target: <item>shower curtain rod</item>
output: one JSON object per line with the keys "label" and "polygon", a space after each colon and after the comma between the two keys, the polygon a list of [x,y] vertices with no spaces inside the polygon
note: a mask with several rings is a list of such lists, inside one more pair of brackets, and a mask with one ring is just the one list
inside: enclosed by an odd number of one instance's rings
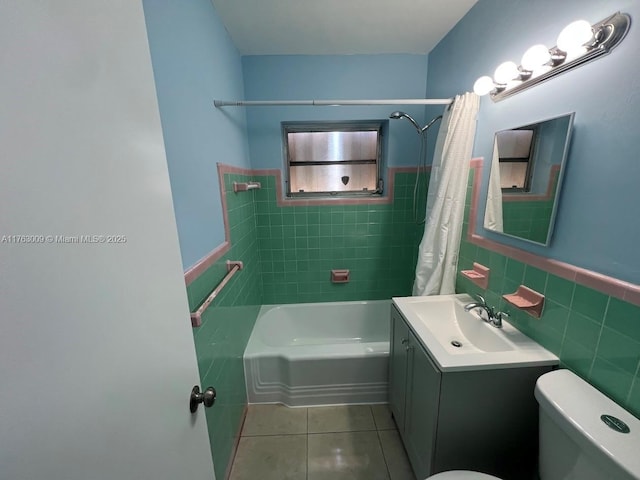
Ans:
{"label": "shower curtain rod", "polygon": [[286,100],[280,101],[236,101],[214,100],[214,106],[218,108],[226,106],[354,106],[358,105],[362,106],[373,105],[450,105],[454,99],[451,98],[447,99],[397,99],[375,100],[294,100],[290,101]]}

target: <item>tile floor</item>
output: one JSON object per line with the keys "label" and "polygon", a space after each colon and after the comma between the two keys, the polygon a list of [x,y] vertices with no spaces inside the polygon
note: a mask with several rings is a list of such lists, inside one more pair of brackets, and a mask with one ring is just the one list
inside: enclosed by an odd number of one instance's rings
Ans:
{"label": "tile floor", "polygon": [[361,480],[415,480],[400,438],[387,405],[362,405],[298,408],[290,408],[280,405],[250,405],[244,425],[229,480]]}

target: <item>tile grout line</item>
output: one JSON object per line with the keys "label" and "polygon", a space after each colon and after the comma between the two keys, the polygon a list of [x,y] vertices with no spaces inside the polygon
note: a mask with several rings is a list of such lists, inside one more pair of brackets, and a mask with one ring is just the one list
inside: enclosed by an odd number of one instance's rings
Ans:
{"label": "tile grout line", "polygon": [[352,430],[341,430],[317,432],[312,432],[307,434],[308,436],[315,435],[321,435],[338,434],[359,433],[372,432],[379,431],[375,428],[371,429],[367,429],[361,430],[362,429]]}
{"label": "tile grout line", "polygon": [[376,428],[376,434],[379,444],[385,466],[389,480],[391,480],[391,473],[386,456],[385,452],[380,435],[380,431],[375,420],[375,416],[373,412],[373,408],[374,407],[370,406],[370,410],[373,418],[374,424]]}
{"label": "tile grout line", "polygon": [[373,419],[373,423],[376,431],[378,431],[379,430],[378,425],[376,421],[376,418],[373,410],[373,406],[371,405],[369,405],[369,408]]}
{"label": "tile grout line", "polygon": [[[312,477],[310,474],[310,444],[309,442],[311,435],[327,435],[344,434],[346,435],[372,432],[376,432],[376,437],[378,441],[379,452],[382,454],[382,459],[385,465],[385,470],[387,473],[387,480],[392,479],[389,462],[393,456],[389,457],[389,453],[384,451],[383,443],[380,432],[384,430],[382,424],[378,425],[374,412],[374,406],[370,405],[366,405],[366,409],[369,413],[372,421],[371,426],[374,427],[363,430],[341,430],[329,432],[318,432],[313,434],[309,433],[309,426],[310,422],[309,413],[309,408],[305,408],[306,435],[305,436],[307,443],[305,450],[305,474],[304,478],[307,480]],[[262,438],[269,443],[271,438],[291,436],[300,436],[300,433],[275,433],[271,432],[266,434],[256,434],[248,436],[250,438]],[[246,436],[242,434],[245,428],[243,428],[240,436]],[[234,466],[236,460],[234,457]]]}
{"label": "tile grout line", "polygon": [[591,380],[591,379],[598,354],[598,350],[600,345],[602,335],[604,330],[605,322],[608,313],[609,307],[611,300],[611,295],[607,299],[607,303],[604,311],[596,344],[594,348],[594,354],[589,370],[588,375],[588,379]]}
{"label": "tile grout line", "polygon": [[625,408],[630,409],[631,405],[631,401],[634,388],[637,382],[639,381],[638,378],[640,375],[640,359],[639,359],[635,374],[630,386],[629,391],[625,400]]}

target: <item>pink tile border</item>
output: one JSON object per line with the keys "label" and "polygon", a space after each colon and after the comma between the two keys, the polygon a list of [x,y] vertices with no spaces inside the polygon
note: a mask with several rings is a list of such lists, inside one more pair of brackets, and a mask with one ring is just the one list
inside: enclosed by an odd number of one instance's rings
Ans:
{"label": "pink tile border", "polygon": [[234,173],[251,175],[251,171],[218,163],[217,167],[222,210],[225,235],[225,240],[204,257],[199,260],[191,267],[184,272],[185,284],[188,286],[214,263],[230,250],[231,245],[230,240],[230,235],[224,178],[224,173]]}
{"label": "pink tile border", "polygon": [[386,188],[383,196],[371,197],[347,198],[343,197],[329,198],[305,199],[287,198],[284,193],[282,185],[282,171],[279,169],[271,169],[253,170],[251,174],[256,176],[260,175],[264,176],[271,175],[276,177],[276,188],[277,206],[282,207],[305,206],[357,205],[365,205],[388,204],[392,203],[394,196],[394,192],[395,174],[403,172],[414,172],[418,169],[415,167],[391,167],[387,169],[388,173],[388,179]]}
{"label": "pink tile border", "polygon": [[251,176],[275,176],[277,204],[280,207],[307,206],[348,205],[376,205],[392,203],[394,196],[395,174],[403,172],[415,172],[417,167],[388,167],[388,181],[384,196],[372,198],[353,198],[317,199],[287,199],[284,195],[282,184],[282,173],[280,169],[247,169],[218,163],[217,166],[225,234],[225,241],[184,272],[185,284],[188,286],[226,253],[228,252],[231,246],[230,237],[230,228],[229,224],[224,179],[224,174],[237,174]]}
{"label": "pink tile border", "polygon": [[640,285],[628,282],[608,276],[570,264],[556,260],[536,255],[529,252],[493,241],[476,233],[476,225],[482,176],[483,158],[473,158],[470,162],[470,166],[474,171],[471,204],[468,223],[467,241],[471,243],[541,269],[560,277],[594,289],[636,305],[640,306]]}
{"label": "pink tile border", "polygon": [[[476,225],[483,165],[483,158],[473,158],[470,162],[470,166],[474,171],[471,205],[467,240],[474,244],[541,269],[563,278],[597,290],[636,305],[640,306],[640,285],[624,281],[560,261],[536,255],[526,251],[490,240],[476,233]],[[341,205],[368,204],[388,204],[393,202],[395,173],[402,172],[416,172],[416,167],[401,167],[389,168],[389,180],[385,196],[372,199],[347,199],[343,198],[310,200],[288,199],[283,196],[281,171],[277,169],[255,170],[236,167],[219,163],[217,164],[226,240],[185,272],[185,284],[189,285],[230,249],[230,234],[224,182],[224,174],[231,173],[247,175],[274,175],[276,179],[277,198],[278,206]]]}

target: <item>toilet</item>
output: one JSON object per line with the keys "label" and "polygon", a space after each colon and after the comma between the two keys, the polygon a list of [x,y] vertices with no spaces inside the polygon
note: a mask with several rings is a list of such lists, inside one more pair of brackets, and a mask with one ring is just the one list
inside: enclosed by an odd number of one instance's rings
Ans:
{"label": "toilet", "polygon": [[[561,369],[542,375],[536,383],[535,396],[539,405],[539,480],[640,480],[640,421],[569,370]],[[430,476],[428,480],[501,480],[497,477],[483,473],[460,470],[443,472]]]}

